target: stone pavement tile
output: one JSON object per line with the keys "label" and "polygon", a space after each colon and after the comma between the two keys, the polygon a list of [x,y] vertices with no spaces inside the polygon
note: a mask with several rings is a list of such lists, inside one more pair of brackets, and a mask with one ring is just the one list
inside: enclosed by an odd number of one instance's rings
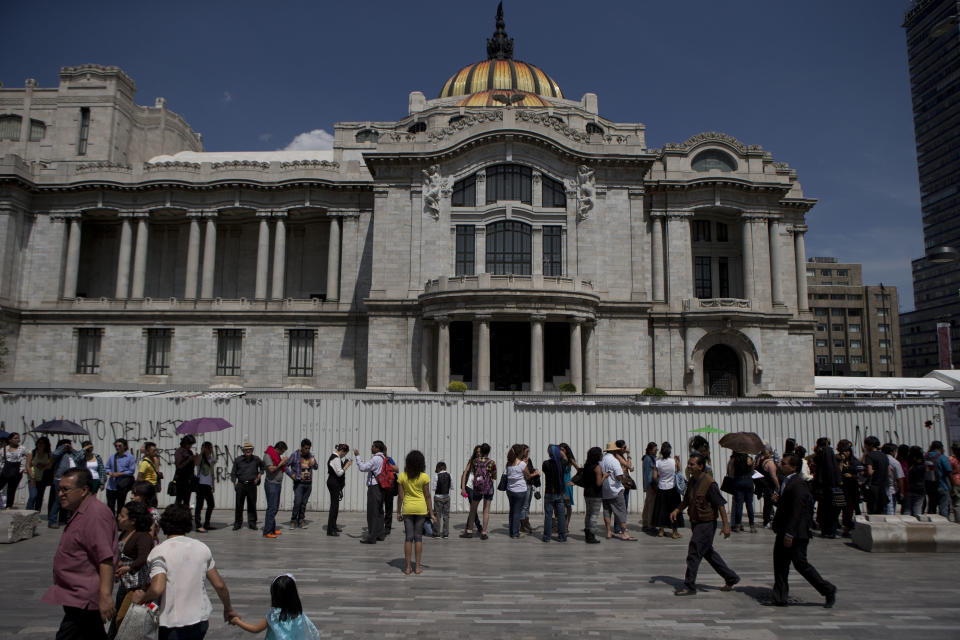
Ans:
{"label": "stone pavement tile", "polygon": [[[867,554],[839,540],[812,540],[809,556],[813,564],[840,589],[837,607],[823,610],[821,597],[792,571],[790,608],[762,607],[758,601],[769,597],[773,535],[768,530],[717,540],[717,549],[743,580],[731,594],[719,591],[722,582],[705,562],[700,568],[698,596],[677,599],[672,592],[683,579],[689,531],[679,540],[648,537],[637,532],[638,542],[605,541],[599,545],[585,545],[575,529],[567,543],[544,543],[534,536],[512,541],[505,533],[505,514],[492,515],[490,540],[458,539],[465,516],[456,513],[450,539],[424,539],[424,574],[404,576],[402,534],[396,526],[386,541],[373,545],[358,544],[365,518],[359,513],[341,513],[342,536],[325,536],[326,513],[311,513],[312,527],[300,531],[283,528],[283,535],[273,541],[245,528],[235,532],[225,526],[232,514],[218,510],[215,519],[222,527],[207,534],[192,534],[208,544],[229,587],[235,608],[247,619],[260,619],[269,607],[269,585],[278,573],[295,574],[305,610],[325,637],[334,638],[447,638],[480,634],[487,638],[575,638],[618,635],[661,639],[700,637],[743,640],[779,638],[829,640],[928,631],[948,638],[957,628],[959,593],[950,578],[960,556],[949,554]],[[50,583],[51,563],[60,531],[42,528],[36,538],[0,548],[0,561],[7,588],[0,591],[0,638],[49,639],[54,635],[62,611],[39,601]],[[208,590],[215,607],[208,639],[252,637],[222,621],[219,603],[212,589]],[[905,593],[916,607],[905,606]]]}

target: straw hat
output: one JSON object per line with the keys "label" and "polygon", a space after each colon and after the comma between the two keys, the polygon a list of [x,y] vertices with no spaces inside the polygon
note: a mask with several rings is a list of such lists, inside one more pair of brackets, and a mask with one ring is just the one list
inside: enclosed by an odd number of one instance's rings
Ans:
{"label": "straw hat", "polygon": [[604,452],[620,451],[621,447],[617,446],[616,441],[609,441],[606,445]]}
{"label": "straw hat", "polygon": [[244,442],[241,448],[242,450],[251,449],[251,450],[256,448],[255,447],[251,442],[247,441],[248,442]]}

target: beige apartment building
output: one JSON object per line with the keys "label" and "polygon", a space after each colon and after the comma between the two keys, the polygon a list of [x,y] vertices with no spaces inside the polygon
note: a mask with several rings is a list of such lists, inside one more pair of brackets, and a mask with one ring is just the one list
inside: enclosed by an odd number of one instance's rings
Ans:
{"label": "beige apartment building", "polygon": [[862,265],[854,263],[840,263],[836,257],[811,257],[807,264],[808,300],[815,319],[814,358],[815,376],[833,375],[898,377],[902,375],[902,362],[898,339],[899,333],[898,296],[896,287],[880,285],[863,286]]}

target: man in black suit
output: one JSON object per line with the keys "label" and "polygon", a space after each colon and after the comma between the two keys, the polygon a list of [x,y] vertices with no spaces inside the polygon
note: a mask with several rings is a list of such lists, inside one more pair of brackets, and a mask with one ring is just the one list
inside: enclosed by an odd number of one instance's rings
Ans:
{"label": "man in black suit", "polygon": [[780,466],[784,479],[778,495],[774,497],[778,506],[773,522],[773,527],[776,537],[773,553],[774,579],[773,597],[772,606],[787,606],[789,568],[791,563],[796,569],[825,599],[825,607],[830,608],[835,604],[837,590],[835,586],[822,578],[818,571],[807,561],[807,548],[810,536],[810,501],[812,497],[806,484],[797,473],[803,461],[795,454],[785,454],[781,460]]}

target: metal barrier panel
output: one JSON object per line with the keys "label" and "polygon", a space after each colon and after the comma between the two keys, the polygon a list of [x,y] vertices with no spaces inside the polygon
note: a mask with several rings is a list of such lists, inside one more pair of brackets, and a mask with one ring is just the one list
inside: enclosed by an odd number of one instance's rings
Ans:
{"label": "metal barrier panel", "polygon": [[[504,471],[507,449],[516,442],[528,444],[538,468],[545,458],[548,443],[568,442],[581,462],[588,448],[623,438],[630,445],[639,478],[640,459],[647,442],[672,442],[675,452],[684,457],[691,430],[709,425],[728,431],[753,431],[780,450],[786,437],[793,437],[810,451],[819,436],[853,440],[858,455],[865,436],[874,434],[882,441],[927,446],[936,438],[948,444],[942,400],[823,400],[819,399],[735,400],[692,398],[641,399],[631,396],[578,396],[560,401],[559,397],[397,393],[260,391],[223,399],[179,397],[94,397],[34,393],[0,396],[0,417],[7,430],[25,433],[46,420],[64,417],[87,427],[96,450],[106,460],[115,438],[126,437],[135,453],[146,440],[158,443],[166,480],[173,479],[173,454],[180,441],[175,429],[180,422],[202,416],[226,418],[234,428],[198,437],[198,443],[209,439],[217,452],[215,498],[219,508],[233,508],[234,497],[228,474],[243,441],[251,440],[261,457],[265,448],[283,439],[292,450],[308,437],[323,466],[337,442],[345,442],[369,458],[371,441],[381,439],[401,467],[407,451],[418,448],[426,455],[428,472],[432,477],[436,461],[445,461],[456,486],[474,444],[488,442],[499,471]],[[359,511],[365,510],[364,474],[350,468],[341,509]],[[323,467],[314,481],[309,509],[327,510],[329,503]],[[722,478],[729,452],[718,447],[719,435],[708,434],[716,477]],[[281,500],[280,522],[292,503],[292,484],[286,480]],[[451,511],[463,512],[469,505],[458,494],[451,501]],[[507,512],[507,497],[497,494],[493,510]],[[643,500],[634,492],[629,511],[639,513]],[[26,479],[18,494],[18,503],[26,500]],[[583,508],[580,490],[575,493],[575,510]],[[23,444],[32,449],[34,438],[28,432]],[[924,420],[933,420],[933,429],[923,428]],[[262,493],[257,505],[266,506]],[[541,510],[536,500],[531,509]]]}

